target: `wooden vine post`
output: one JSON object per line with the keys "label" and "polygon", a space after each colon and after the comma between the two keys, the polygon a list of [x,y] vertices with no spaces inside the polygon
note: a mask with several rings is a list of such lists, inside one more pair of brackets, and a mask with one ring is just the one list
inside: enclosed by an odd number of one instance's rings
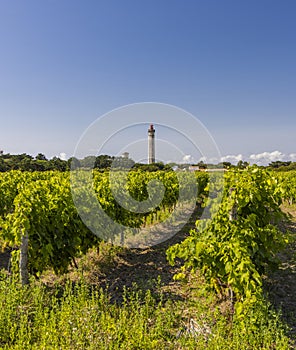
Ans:
{"label": "wooden vine post", "polygon": [[[231,209],[229,213],[229,220],[232,221],[237,220],[237,206],[238,205],[234,204]],[[229,193],[229,197],[231,200],[231,196],[234,191],[235,193],[235,188],[230,188]]]}
{"label": "wooden vine post", "polygon": [[21,229],[21,237],[20,254],[19,267],[20,277],[20,281],[23,286],[29,284],[28,262],[28,253],[29,237],[27,232],[25,231],[24,233]]}

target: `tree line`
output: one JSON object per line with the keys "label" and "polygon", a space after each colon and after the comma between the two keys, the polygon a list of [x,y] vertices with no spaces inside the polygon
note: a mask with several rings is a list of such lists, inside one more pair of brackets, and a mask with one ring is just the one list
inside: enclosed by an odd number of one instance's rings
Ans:
{"label": "tree line", "polygon": [[31,171],[44,171],[55,170],[63,172],[68,171],[74,168],[99,169],[107,169],[112,167],[112,166],[124,168],[142,169],[144,171],[172,170],[171,169],[170,165],[166,165],[161,162],[152,164],[135,163],[131,158],[118,157],[107,155],[91,156],[87,156],[82,159],[72,157],[67,160],[64,160],[56,156],[48,160],[45,155],[39,152],[35,157],[26,153],[14,155],[1,152],[0,155],[0,172],[4,172],[12,170]]}
{"label": "tree line", "polygon": [[[111,155],[103,155],[95,156],[93,155],[87,156],[82,159],[71,157],[67,161],[55,156],[48,160],[44,154],[39,153],[34,157],[31,155],[25,153],[14,155],[7,153],[6,155],[0,150],[0,172],[4,172],[12,170],[31,171],[44,171],[55,170],[64,172],[76,168],[107,169],[112,167],[131,168],[136,170],[139,169],[146,171],[171,170],[172,168],[187,169],[189,168],[189,164],[181,164],[173,163],[165,164],[161,162],[150,164],[136,163],[130,158],[110,156]],[[217,168],[231,169],[233,168],[244,169],[251,165],[247,162],[241,160],[235,165],[229,162],[222,162],[218,164],[207,164],[201,161],[195,165],[201,170]],[[283,171],[296,170],[296,162],[286,161],[274,161],[268,164],[267,168],[278,171]]]}

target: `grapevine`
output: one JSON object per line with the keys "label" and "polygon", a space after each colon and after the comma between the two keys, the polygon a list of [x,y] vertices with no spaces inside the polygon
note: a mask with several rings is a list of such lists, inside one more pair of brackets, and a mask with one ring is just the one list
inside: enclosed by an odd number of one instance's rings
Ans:
{"label": "grapevine", "polygon": [[[100,239],[87,228],[81,219],[73,202],[70,184],[70,173],[53,171],[39,172],[29,172],[12,171],[0,174],[0,216],[1,238],[5,245],[12,247],[20,247],[24,238],[28,237],[28,268],[30,272],[38,275],[48,268],[53,268],[56,273],[65,272],[74,258],[85,252],[91,247],[97,245]],[[118,204],[111,191],[108,171],[103,172],[93,171],[93,186],[96,197],[106,213],[113,219],[127,226],[140,228],[157,220],[165,220],[171,213],[178,200],[179,185],[177,177],[173,171],[160,171],[152,173],[137,171],[131,171],[128,176],[127,191],[137,201],[143,201],[147,199],[147,184],[154,179],[158,179],[164,184],[165,190],[163,198],[157,207],[150,211],[139,213],[129,211]],[[196,176],[196,181],[200,182],[198,195],[201,196],[207,181],[207,175]],[[190,194],[191,187],[190,182],[184,190]],[[81,195],[86,194],[81,187]],[[186,173],[183,177],[186,185]]]}
{"label": "grapevine", "polygon": [[[191,231],[189,237],[183,242],[168,249],[167,256],[172,265],[177,257],[184,259],[184,268],[194,272],[198,269],[204,276],[209,285],[216,289],[220,295],[231,295],[232,300],[236,302],[236,309],[238,313],[242,312],[244,304],[255,302],[262,296],[262,274],[267,265],[275,262],[276,253],[285,243],[284,237],[278,229],[277,224],[284,216],[280,208],[282,200],[282,191],[276,178],[268,172],[255,166],[245,170],[231,170],[225,174],[224,187],[217,196],[223,197],[218,212],[213,218],[197,221],[197,228]],[[218,202],[218,197],[210,200]]]}

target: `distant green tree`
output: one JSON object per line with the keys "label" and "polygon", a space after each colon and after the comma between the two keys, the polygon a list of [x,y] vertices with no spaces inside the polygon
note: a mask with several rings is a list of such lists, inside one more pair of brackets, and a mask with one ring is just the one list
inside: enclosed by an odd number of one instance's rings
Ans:
{"label": "distant green tree", "polygon": [[40,160],[47,161],[47,159],[44,154],[40,153],[39,152],[35,158],[36,160]]}
{"label": "distant green tree", "polygon": [[174,162],[170,162],[172,163],[167,163],[166,166],[168,168],[172,168],[177,167],[180,165]]}
{"label": "distant green tree", "polygon": [[174,163],[169,163],[171,164],[165,164],[163,170],[171,171],[171,170],[179,168],[178,167],[178,165],[171,165]]}
{"label": "distant green tree", "polygon": [[80,166],[84,168],[86,168],[93,169],[95,166],[96,156],[86,156],[86,157],[80,160]]}
{"label": "distant green tree", "polygon": [[8,157],[7,160],[7,164],[9,165],[10,169],[15,170],[30,171],[31,169],[31,165],[33,158],[32,156],[25,153],[21,154],[15,155],[10,155],[9,159]]}
{"label": "distant green tree", "polygon": [[22,159],[18,164],[18,168],[23,171],[32,171],[32,170],[34,167],[34,163],[33,159],[29,157],[26,157]]}
{"label": "distant green tree", "polygon": [[115,157],[114,156],[104,155],[100,155],[96,157],[95,162],[94,164],[95,168],[102,169],[110,168]]}
{"label": "distant green tree", "polygon": [[45,171],[50,169],[50,164],[48,160],[41,160],[37,159],[39,160],[32,161],[32,166],[35,167],[31,170],[38,171]]}
{"label": "distant green tree", "polygon": [[223,168],[228,169],[232,167],[232,166],[231,162],[228,162],[224,161],[223,163],[222,161]]}
{"label": "distant green tree", "polygon": [[284,165],[277,167],[268,167],[274,170],[275,171],[287,171],[296,170],[296,162],[290,162],[292,163],[288,165]]}
{"label": "distant green tree", "polygon": [[291,161],[274,161],[270,163],[269,164],[268,166],[272,168],[278,168],[288,166],[291,164]]}
{"label": "distant green tree", "polygon": [[197,164],[200,169],[206,169],[207,168],[207,164],[205,164],[202,160]]}
{"label": "distant green tree", "polygon": [[115,168],[128,169],[132,168],[135,163],[132,159],[123,157],[115,157],[112,162],[111,165]]}
{"label": "distant green tree", "polygon": [[160,162],[156,162],[156,163],[149,164],[135,163],[133,167],[135,169],[139,169],[145,171],[151,171],[166,170],[171,168],[169,166],[165,166],[164,163]]}
{"label": "distant green tree", "polygon": [[239,160],[237,164],[237,168],[242,169],[244,169],[248,167],[249,165],[249,163],[245,161]]}
{"label": "distant green tree", "polygon": [[0,159],[0,172],[4,172],[9,170],[9,167],[5,161],[1,156]]}
{"label": "distant green tree", "polygon": [[81,165],[79,159],[78,159],[75,157],[70,157],[67,162],[68,164],[68,168],[71,169],[76,169],[80,167]]}
{"label": "distant green tree", "polygon": [[47,170],[51,170],[66,171],[68,168],[68,164],[66,160],[63,160],[57,157],[53,157],[53,158],[49,160],[49,169]]}
{"label": "distant green tree", "polygon": [[0,156],[4,159],[10,159],[11,156],[10,153],[4,153]]}

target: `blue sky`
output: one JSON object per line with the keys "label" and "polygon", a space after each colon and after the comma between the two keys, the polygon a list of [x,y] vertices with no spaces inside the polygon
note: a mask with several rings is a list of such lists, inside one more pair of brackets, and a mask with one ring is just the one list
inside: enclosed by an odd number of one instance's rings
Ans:
{"label": "blue sky", "polygon": [[127,104],[152,101],[175,105],[195,115],[204,124],[215,140],[223,157],[235,163],[240,159],[260,162],[278,159],[296,159],[295,139],[296,129],[296,4],[294,0],[277,1],[271,0],[249,1],[227,0],[178,0],[132,0],[118,1],[36,0],[0,0],[0,148],[7,153],[28,153],[34,155],[41,152],[50,157],[64,153],[70,158],[82,133],[95,119],[111,110]]}

